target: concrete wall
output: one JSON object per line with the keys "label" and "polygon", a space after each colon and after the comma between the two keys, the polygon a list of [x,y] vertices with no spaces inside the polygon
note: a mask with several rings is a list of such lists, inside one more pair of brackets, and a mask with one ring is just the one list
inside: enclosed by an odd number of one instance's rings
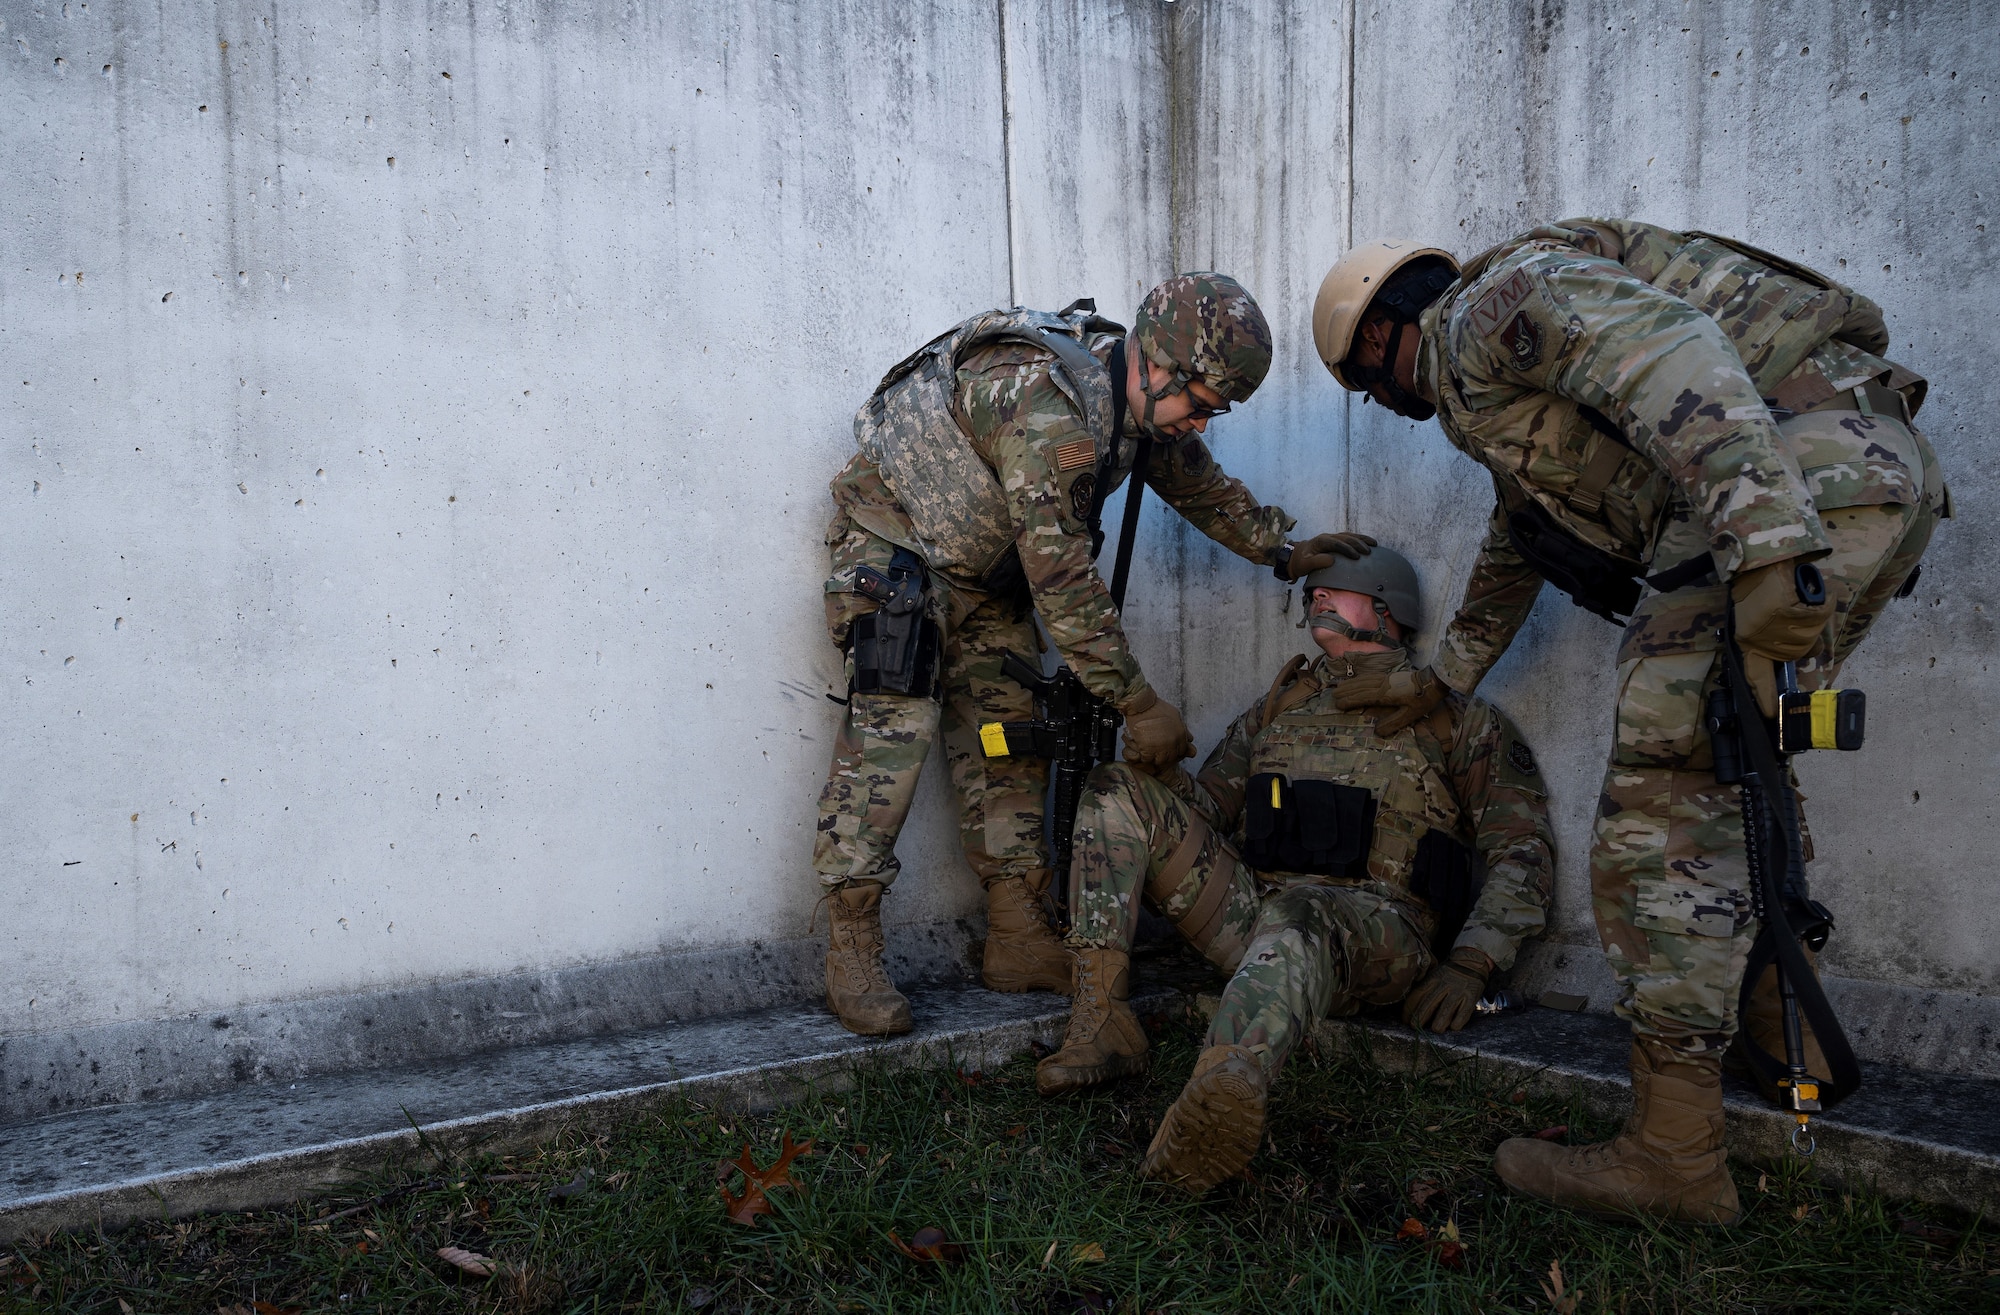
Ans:
{"label": "concrete wall", "polygon": [[[1467,252],[1544,217],[1603,212],[1713,227],[1836,269],[1888,306],[1900,355],[1937,380],[1926,416],[1965,518],[1939,536],[1919,598],[1895,609],[1853,671],[1876,705],[1869,753],[1807,765],[1826,893],[1845,916],[1830,969],[1863,984],[1873,1047],[1959,1068],[1989,1066],[1995,915],[1980,890],[1992,820],[1992,538],[1977,519],[1996,472],[1971,420],[1997,399],[1975,365],[1992,357],[1996,49],[1972,5],[1899,12],[1799,5],[1309,4],[1267,0],[996,0],[992,6],[696,3],[631,11],[581,4],[138,7],[24,2],[0,8],[0,361],[0,652],[10,667],[0,808],[15,838],[0,877],[0,1116],[593,1030],[789,996],[812,988],[810,810],[829,748],[838,665],[819,624],[824,482],[847,453],[851,411],[890,360],[961,315],[1011,298],[1051,307],[1088,292],[1115,318],[1173,268],[1224,268],[1244,278],[1273,317],[1280,359],[1259,398],[1211,431],[1220,460],[1314,529],[1355,525],[1411,549],[1447,606],[1484,517],[1485,479],[1436,433],[1349,403],[1310,356],[1310,294],[1348,238],[1407,231]],[[1139,654],[1208,741],[1300,643],[1283,587],[1155,510],[1130,612]],[[1565,867],[1557,932],[1530,972],[1608,992],[1589,929],[1582,860],[1610,708],[1611,629],[1550,598],[1488,690],[1529,727],[1555,781]],[[931,773],[891,906],[906,972],[949,972],[978,923],[940,772]]]}

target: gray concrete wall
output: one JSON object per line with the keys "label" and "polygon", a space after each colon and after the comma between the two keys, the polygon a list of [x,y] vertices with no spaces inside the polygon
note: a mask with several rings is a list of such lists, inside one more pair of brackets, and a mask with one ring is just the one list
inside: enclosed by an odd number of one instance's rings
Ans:
{"label": "gray concrete wall", "polygon": [[[819,624],[824,482],[847,453],[851,410],[891,359],[965,313],[1015,297],[1050,307],[1089,292],[1115,318],[1175,267],[1234,271],[1264,300],[1280,342],[1267,389],[1211,432],[1219,459],[1314,529],[1354,524],[1410,549],[1446,605],[1484,517],[1485,480],[1436,433],[1349,403],[1310,355],[1310,294],[1347,240],[1404,230],[1467,252],[1544,217],[1607,212],[1717,228],[1836,269],[1887,305],[1902,357],[1937,381],[1925,415],[1963,513],[1853,671],[1876,705],[1869,753],[1807,764],[1825,891],[1845,917],[1830,966],[1869,1021],[1868,1046],[1955,1067],[1991,1066],[1994,914],[1981,889],[1992,820],[1991,535],[1978,520],[1995,467],[1972,422],[1993,393],[1975,366],[1992,356],[1996,48],[1973,6],[1831,13],[1804,4],[1665,6],[996,0],[992,6],[698,3],[631,12],[584,4],[136,7],[22,2],[0,7],[0,500],[9,860],[0,873],[0,1063],[9,1114],[612,1027],[808,991],[811,805],[829,748],[838,665]],[[1130,614],[1141,657],[1208,742],[1300,644],[1285,588],[1155,510]],[[1609,994],[1590,933],[1582,860],[1610,708],[1610,629],[1551,598],[1488,688],[1533,734],[1555,782],[1565,867],[1557,932],[1530,972]],[[940,771],[931,772],[891,906],[906,972],[949,972],[978,922]]]}

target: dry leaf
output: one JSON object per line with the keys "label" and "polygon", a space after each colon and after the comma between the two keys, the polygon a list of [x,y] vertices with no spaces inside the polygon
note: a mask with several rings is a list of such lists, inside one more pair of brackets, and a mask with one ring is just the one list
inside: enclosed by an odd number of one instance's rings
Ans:
{"label": "dry leaf", "polygon": [[251,1309],[258,1315],[299,1315],[303,1310],[303,1306],[280,1306],[261,1300],[252,1300]]}
{"label": "dry leaf", "polygon": [[1531,1134],[1533,1138],[1548,1141],[1560,1141],[1566,1138],[1570,1130],[1568,1125],[1554,1125]]}
{"label": "dry leaf", "polygon": [[1026,1125],[1018,1124],[1011,1127],[1005,1131],[1004,1135],[1010,1138],[1015,1138],[1021,1136],[1026,1130]]}
{"label": "dry leaf", "polygon": [[1424,1207],[1430,1199],[1436,1196],[1443,1190],[1440,1185],[1425,1179],[1419,1179],[1408,1186],[1407,1193],[1411,1204],[1418,1208]]}
{"label": "dry leaf", "polygon": [[1070,1259],[1072,1263],[1085,1262],[1103,1262],[1106,1258],[1106,1254],[1101,1244],[1093,1242],[1079,1245],[1073,1247],[1070,1253]]}
{"label": "dry leaf", "polygon": [[1457,1242],[1461,1240],[1458,1228],[1454,1219],[1448,1221],[1439,1232],[1439,1237],[1443,1240],[1449,1242]]}
{"label": "dry leaf", "polygon": [[1757,1190],[1760,1194],[1768,1192],[1768,1178],[1765,1173],[1760,1172],[1757,1184]]}
{"label": "dry leaf", "polygon": [[935,1227],[925,1227],[914,1234],[907,1244],[893,1230],[888,1234],[892,1244],[905,1255],[915,1260],[932,1263],[955,1263],[964,1259],[967,1250],[963,1245],[947,1241],[943,1230]]}
{"label": "dry leaf", "polygon": [[1809,1204],[1805,1203],[1801,1203],[1793,1212],[1793,1219],[1803,1221],[1807,1216],[1810,1210]]}
{"label": "dry leaf", "polygon": [[1443,1241],[1434,1248],[1434,1255],[1439,1263],[1454,1270],[1462,1270],[1465,1266],[1465,1248],[1460,1241]]}
{"label": "dry leaf", "polygon": [[1058,1249],[1058,1241],[1052,1239],[1042,1261],[1042,1268],[1046,1268],[1052,1261]]}
{"label": "dry leaf", "polygon": [[492,1258],[457,1247],[447,1246],[438,1249],[436,1254],[442,1259],[464,1272],[479,1277],[489,1277],[503,1270],[505,1266]]}
{"label": "dry leaf", "polygon": [[118,1305],[123,1315],[134,1315],[134,1308],[122,1297],[118,1299]]}
{"label": "dry leaf", "polygon": [[1541,1283],[1542,1290],[1550,1305],[1553,1315],[1574,1315],[1580,1298],[1580,1293],[1566,1293],[1564,1278],[1558,1259],[1552,1259],[1547,1279]]}
{"label": "dry leaf", "polygon": [[759,1216],[773,1212],[766,1193],[779,1187],[795,1187],[799,1184],[789,1175],[789,1167],[795,1159],[812,1153],[813,1140],[795,1144],[787,1129],[783,1134],[780,1156],[768,1167],[760,1168],[753,1159],[750,1146],[746,1142],[739,1160],[718,1165],[718,1180],[724,1179],[731,1168],[741,1172],[744,1179],[744,1191],[740,1197],[733,1195],[719,1180],[718,1189],[724,1200],[727,1217],[734,1222],[754,1227]]}
{"label": "dry leaf", "polygon": [[1399,1241],[1426,1240],[1429,1235],[1429,1229],[1424,1223],[1412,1217],[1405,1220],[1395,1235],[1395,1240]]}

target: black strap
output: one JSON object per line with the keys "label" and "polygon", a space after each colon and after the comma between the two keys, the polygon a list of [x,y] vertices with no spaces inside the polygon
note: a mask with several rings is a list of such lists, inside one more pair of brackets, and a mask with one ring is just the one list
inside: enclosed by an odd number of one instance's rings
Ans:
{"label": "black strap", "polygon": [[1137,440],[1137,449],[1129,479],[1129,486],[1123,510],[1121,529],[1110,589],[1113,605],[1122,612],[1136,537],[1139,514],[1151,458],[1152,442],[1150,436],[1141,433]]}
{"label": "black strap", "polygon": [[1704,553],[1668,569],[1645,578],[1645,583],[1659,593],[1669,593],[1712,576],[1716,574],[1712,553]]}
{"label": "black strap", "polygon": [[[1744,790],[1745,839],[1751,850],[1753,878],[1758,884],[1763,916],[1761,929],[1751,949],[1739,1001],[1739,1019],[1765,967],[1775,962],[1780,973],[1790,982],[1802,1014],[1811,1026],[1831,1070],[1820,1092],[1821,1107],[1828,1110],[1858,1088],[1862,1079],[1857,1060],[1806,956],[1789,915],[1793,912],[1818,921],[1825,915],[1805,897],[1803,847],[1793,792],[1745,674],[1731,624],[1722,648],[1726,678],[1737,710],[1737,725],[1757,788]],[[1789,1076],[1786,1063],[1763,1052],[1744,1034],[1745,1050],[1753,1066],[1773,1082]]]}
{"label": "black strap", "polygon": [[1103,446],[1095,472],[1095,478],[1087,524],[1093,560],[1100,554],[1105,539],[1101,524],[1104,505],[1111,487],[1122,442],[1127,406],[1125,385],[1127,370],[1124,339],[1119,339],[1107,356],[1106,367],[1111,380],[1112,414],[1111,435]]}

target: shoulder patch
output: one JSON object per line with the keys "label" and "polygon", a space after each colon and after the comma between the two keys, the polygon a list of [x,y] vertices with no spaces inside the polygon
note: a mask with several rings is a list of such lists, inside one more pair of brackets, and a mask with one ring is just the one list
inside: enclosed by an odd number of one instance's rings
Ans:
{"label": "shoulder patch", "polygon": [[1096,488],[1096,478],[1094,472],[1086,472],[1076,476],[1068,486],[1069,505],[1072,518],[1078,521],[1089,522],[1093,508]]}
{"label": "shoulder patch", "polygon": [[1515,739],[1510,744],[1506,752],[1507,761],[1517,771],[1525,775],[1534,775],[1538,773],[1538,765],[1527,745],[1519,739]]}
{"label": "shoulder patch", "polygon": [[1097,458],[1095,442],[1087,437],[1069,441],[1057,446],[1054,451],[1054,463],[1057,470],[1066,471],[1095,466]]}
{"label": "shoulder patch", "polygon": [[1483,297],[1472,308],[1470,312],[1473,329],[1482,336],[1490,336],[1506,323],[1511,315],[1532,292],[1532,283],[1525,271],[1516,269],[1510,277]]}
{"label": "shoulder patch", "polygon": [[1206,473],[1211,463],[1211,458],[1208,450],[1199,436],[1191,436],[1180,446],[1179,461],[1183,473],[1190,477],[1198,477]]}
{"label": "shoulder patch", "polygon": [[1501,340],[1509,354],[1509,364],[1518,372],[1526,373],[1542,361],[1543,330],[1525,310],[1515,315],[1501,335]]}

